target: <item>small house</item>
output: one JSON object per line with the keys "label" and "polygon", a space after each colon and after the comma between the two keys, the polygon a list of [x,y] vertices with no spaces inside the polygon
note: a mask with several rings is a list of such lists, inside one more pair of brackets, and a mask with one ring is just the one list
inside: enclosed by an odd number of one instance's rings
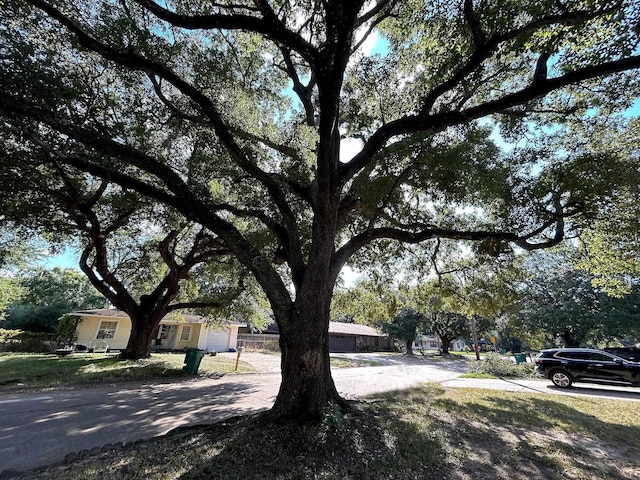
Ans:
{"label": "small house", "polygon": [[333,322],[329,322],[329,346],[330,352],[343,353],[348,352],[371,351],[387,350],[391,349],[391,341],[388,335],[381,333],[374,328],[366,325],[351,323]]}
{"label": "small house", "polygon": [[[352,353],[364,351],[377,351],[392,350],[392,345],[391,340],[389,336],[381,333],[373,327],[359,324],[335,322],[331,321],[328,328],[329,340],[329,350],[333,353]],[[266,330],[259,334],[250,333],[241,328],[240,342],[244,346],[259,346],[264,348],[265,343],[277,342],[279,339],[279,330],[277,324],[273,323]]]}
{"label": "small house", "polygon": [[[207,327],[207,317],[196,315],[172,313],[161,320],[156,337],[152,344],[152,349],[169,351],[176,350],[183,350],[190,347],[197,348],[213,352],[225,352],[236,348],[238,329],[245,325],[237,322],[231,322],[225,326]],[[107,347],[111,350],[121,350],[126,347],[131,331],[131,320],[125,312],[114,309],[98,309],[73,312],[69,314],[82,319],[76,328],[77,336],[76,344],[91,349],[103,349]]]}

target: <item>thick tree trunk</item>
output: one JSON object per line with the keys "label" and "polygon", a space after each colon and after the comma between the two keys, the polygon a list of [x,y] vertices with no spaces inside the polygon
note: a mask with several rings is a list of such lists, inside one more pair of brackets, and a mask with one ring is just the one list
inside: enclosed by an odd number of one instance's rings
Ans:
{"label": "thick tree trunk", "polygon": [[406,355],[409,356],[413,356],[414,354],[412,347],[413,347],[413,339],[409,340],[405,340],[406,351]]}
{"label": "thick tree trunk", "polygon": [[139,318],[130,315],[132,326],[131,334],[126,347],[120,354],[120,359],[135,360],[150,357],[152,344],[162,317],[158,318],[147,316],[142,316]]}
{"label": "thick tree trunk", "polygon": [[[330,306],[338,270],[332,268],[332,260],[334,256],[340,196],[335,184],[339,154],[340,136],[332,113],[327,111],[320,119],[320,143],[318,147],[318,160],[317,183],[314,189],[314,200],[315,204],[311,246],[307,257],[309,261],[304,269],[299,266],[293,275],[297,298],[286,308],[273,308],[279,326],[280,338],[282,380],[276,400],[269,414],[270,419],[274,421],[292,420],[299,422],[320,420],[326,407],[334,405],[344,410],[348,409],[348,404],[338,393],[331,374],[329,351],[329,332]],[[278,318],[277,311],[285,312]]]}
{"label": "thick tree trunk", "polygon": [[568,330],[565,330],[562,335],[565,343],[565,347],[571,348],[572,347],[579,347],[580,343],[579,342],[575,337],[572,331]]}
{"label": "thick tree trunk", "polygon": [[441,344],[442,354],[449,354],[450,343],[450,339],[445,337],[441,337],[440,340],[441,340]]}
{"label": "thick tree trunk", "polygon": [[337,391],[331,375],[330,366],[328,329],[329,321],[329,306],[323,295],[308,295],[295,304],[290,318],[280,324],[280,342],[282,379],[279,392],[274,405],[269,414],[272,420],[312,421],[321,419],[324,408],[331,404],[347,409],[348,405],[340,396]]}
{"label": "thick tree trunk", "polygon": [[[300,281],[296,286],[296,299],[279,319],[276,315],[280,331],[280,339],[282,382],[274,405],[270,413],[271,418],[275,420],[316,421],[321,419],[324,409],[331,404],[347,410],[348,404],[339,396],[331,375],[329,351],[329,329],[330,308],[336,273],[330,269],[334,246],[335,232],[332,227],[333,221],[316,222],[313,233],[314,243],[309,256],[309,262]],[[331,219],[333,213],[325,214]]]}

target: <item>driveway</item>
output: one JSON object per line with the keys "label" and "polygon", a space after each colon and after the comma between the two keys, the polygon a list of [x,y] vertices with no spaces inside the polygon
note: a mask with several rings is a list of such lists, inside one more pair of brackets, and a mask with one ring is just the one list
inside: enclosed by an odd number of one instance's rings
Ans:
{"label": "driveway", "polygon": [[212,423],[234,416],[252,413],[267,409],[272,405],[280,383],[280,374],[262,374],[258,375],[230,375],[218,379],[210,378],[161,383],[111,385],[97,388],[82,388],[21,395],[0,396],[0,470],[25,470],[61,461],[74,452],[96,449],[108,444],[126,443],[162,435],[179,426]]}
{"label": "driveway", "polygon": [[[227,376],[220,378],[196,378],[173,382],[113,385],[94,388],[85,388],[18,395],[0,395],[0,473],[0,479],[12,478],[17,471],[30,469],[72,458],[80,451],[98,451],[107,444],[120,444],[162,435],[179,426],[214,423],[233,416],[258,412],[271,407],[280,386],[279,356],[242,352],[241,359],[255,366],[259,373]],[[636,400],[640,398],[628,389],[574,388],[569,391],[560,391],[547,381],[525,380],[512,381],[500,380],[458,379],[466,369],[466,361],[460,360],[436,359],[418,356],[411,358],[395,355],[366,354],[357,359],[375,361],[381,365],[356,368],[334,368],[332,372],[338,391],[347,398],[356,398],[370,394],[403,389],[434,381],[446,387],[495,388],[521,391],[581,395],[594,394]],[[356,358],[352,355],[339,354],[344,357]]]}
{"label": "driveway", "polygon": [[[164,434],[179,426],[214,423],[233,416],[258,412],[272,407],[280,385],[280,356],[242,351],[240,359],[253,365],[259,374],[228,375],[220,378],[197,378],[171,382],[116,385],[17,395],[0,395],[0,471],[30,469],[64,460],[67,455],[93,449],[97,452],[104,445],[131,442]],[[351,399],[373,393],[408,388],[429,381],[441,381],[455,378],[466,368],[464,361],[440,363],[416,361],[399,356],[369,354],[366,359],[373,362],[378,356],[381,366],[333,369],[333,374],[337,389],[344,396]],[[236,353],[222,353],[235,358]]]}

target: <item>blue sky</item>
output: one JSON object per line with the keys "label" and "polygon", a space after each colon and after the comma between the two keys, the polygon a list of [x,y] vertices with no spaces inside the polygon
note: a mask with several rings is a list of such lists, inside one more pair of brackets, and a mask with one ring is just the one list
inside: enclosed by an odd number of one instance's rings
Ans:
{"label": "blue sky", "polygon": [[52,269],[56,267],[67,268],[72,268],[79,269],[79,254],[74,251],[71,247],[67,247],[61,254],[44,258],[40,263],[44,267],[48,269]]}

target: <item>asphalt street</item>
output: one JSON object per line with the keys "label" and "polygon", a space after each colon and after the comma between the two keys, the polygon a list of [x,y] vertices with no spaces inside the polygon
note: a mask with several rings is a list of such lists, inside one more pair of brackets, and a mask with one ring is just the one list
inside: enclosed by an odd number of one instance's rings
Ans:
{"label": "asphalt street", "polygon": [[[131,442],[164,434],[179,426],[213,423],[235,416],[257,412],[271,408],[280,385],[279,358],[272,356],[246,356],[242,359],[255,365],[261,372],[256,374],[232,375],[219,378],[197,378],[176,382],[113,385],[96,388],[83,388],[16,395],[0,395],[0,473],[0,479],[9,478],[17,471],[22,471],[62,461],[77,452],[99,449],[105,445]],[[382,366],[334,369],[333,376],[339,392],[347,398],[353,399],[376,393],[405,389],[427,382],[436,382],[447,388],[488,388],[530,392],[604,396],[640,401],[640,393],[631,389],[608,387],[576,387],[569,390],[557,389],[545,380],[494,380],[457,378],[467,369],[463,361],[428,362],[420,358],[412,359],[396,356],[376,357]],[[373,359],[370,355],[357,358]]]}

